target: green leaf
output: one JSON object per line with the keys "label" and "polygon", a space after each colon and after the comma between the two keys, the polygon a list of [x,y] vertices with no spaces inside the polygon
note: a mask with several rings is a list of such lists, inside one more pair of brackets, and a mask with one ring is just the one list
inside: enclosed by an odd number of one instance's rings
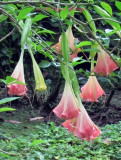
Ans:
{"label": "green leaf", "polygon": [[1,152],[0,155],[0,157],[4,157],[9,158],[11,157],[7,154]]}
{"label": "green leaf", "polygon": [[56,34],[56,33],[50,30],[44,29],[45,30],[37,31],[37,33],[47,33],[52,34]]}
{"label": "green leaf", "polygon": [[98,44],[97,42],[96,42],[92,44],[91,47],[92,51],[91,49],[89,57],[92,59],[93,59],[98,51],[98,49],[97,49],[99,45]]}
{"label": "green leaf", "polygon": [[46,60],[42,60],[39,64],[40,67],[42,68],[46,68],[50,66],[51,64],[52,63]]}
{"label": "green leaf", "polygon": [[116,1],[115,4],[116,7],[120,10],[121,10],[121,2],[120,1]]}
{"label": "green leaf", "polygon": [[[116,20],[110,16],[107,12],[98,6],[96,5],[94,5],[94,8],[96,12],[100,15],[105,18],[109,18],[112,19],[110,20],[104,20],[107,22],[115,29],[116,29],[120,30],[121,28],[119,24],[119,23],[112,21],[111,20],[112,20]],[[120,32],[117,31],[116,33],[120,36],[121,36]]]}
{"label": "green leaf", "polygon": [[70,58],[69,53],[69,48],[68,41],[66,35],[66,34],[63,30],[61,40],[61,46],[63,55],[65,62],[67,62],[68,63],[70,59],[69,56]]}
{"label": "green leaf", "polygon": [[40,21],[41,20],[47,17],[49,17],[41,14],[38,14],[40,15],[36,15],[33,19],[32,17],[32,22]]}
{"label": "green leaf", "polygon": [[93,48],[89,48],[91,49],[84,49],[79,52],[90,52],[95,51],[93,52],[98,52],[100,50]]}
{"label": "green leaf", "polygon": [[61,72],[64,78],[65,79],[66,79],[66,75],[65,64],[64,64],[60,62],[61,66]]}
{"label": "green leaf", "polygon": [[11,83],[16,81],[16,78],[10,77],[12,76],[7,76],[6,79],[7,80],[1,79],[0,80],[6,84],[7,85]]}
{"label": "green leaf", "polygon": [[92,44],[92,42],[90,41],[82,41],[81,43],[75,46],[76,48],[77,49],[83,46],[93,45]]}
{"label": "green leaf", "polygon": [[18,16],[18,20],[21,20],[26,18],[26,16],[35,8],[29,7],[25,7],[19,12]]}
{"label": "green leaf", "polygon": [[44,11],[48,12],[57,17],[58,17],[58,11],[57,13],[56,8],[55,10],[52,8],[46,7],[42,7],[44,6],[40,5],[40,9]]}
{"label": "green leaf", "polygon": [[2,107],[1,109],[0,107],[0,112],[13,111],[17,110],[12,108],[6,107]]}
{"label": "green leaf", "polygon": [[31,29],[31,27],[32,23],[31,18],[27,18],[29,19],[26,19],[24,27],[22,33],[21,41],[21,45],[23,48],[25,44],[27,39],[29,36]]}
{"label": "green leaf", "polygon": [[47,142],[47,140],[34,140],[30,145],[31,147],[38,144],[46,144]]}
{"label": "green leaf", "polygon": [[77,77],[75,72],[74,69],[70,63],[68,70],[69,68],[69,76],[71,81],[73,85],[74,92],[77,94],[80,94],[80,89]]}
{"label": "green leaf", "polygon": [[0,16],[0,24],[3,20],[4,22],[8,17],[2,14]]}
{"label": "green leaf", "polygon": [[[93,32],[93,33],[96,33],[96,27],[94,21],[91,21],[93,19],[89,12],[88,12],[88,10],[83,10],[83,13],[88,22],[90,22],[89,25]],[[91,22],[90,21],[91,21]]]}
{"label": "green leaf", "polygon": [[22,19],[21,21],[20,19],[19,24],[23,30],[24,27],[24,24]]}
{"label": "green leaf", "polygon": [[112,10],[111,6],[107,3],[106,2],[102,2],[100,3],[103,8],[112,16]]}
{"label": "green leaf", "polygon": [[60,15],[63,20],[66,19],[67,15],[68,17],[68,8],[66,7],[64,8],[63,9],[60,13]]}
{"label": "green leaf", "polygon": [[17,79],[10,76],[8,76],[7,75],[6,80],[2,79],[0,79],[0,81],[6,84],[7,85],[13,84],[17,84],[26,85],[26,84],[20,81],[17,81]]}
{"label": "green leaf", "polygon": [[15,10],[16,10],[15,5],[9,4],[5,5],[2,7],[6,9],[4,10],[7,10],[7,12],[13,15],[14,15],[15,18],[17,18],[17,16]]}
{"label": "green leaf", "polygon": [[11,97],[9,98],[5,98],[1,100],[0,99],[0,104],[2,104],[13,101],[20,98],[21,97]]}

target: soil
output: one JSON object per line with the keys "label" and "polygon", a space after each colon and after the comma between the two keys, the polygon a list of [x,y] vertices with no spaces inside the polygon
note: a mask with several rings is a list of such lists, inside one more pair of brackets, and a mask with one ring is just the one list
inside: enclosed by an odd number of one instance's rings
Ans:
{"label": "soil", "polygon": [[[121,122],[121,91],[116,90],[112,98],[109,105],[107,106],[105,106],[106,101],[108,98],[111,92],[109,89],[105,89],[106,95],[106,100],[104,96],[99,99],[99,102],[94,103],[86,102],[83,101],[84,106],[86,109],[91,118],[95,123],[96,125],[100,126],[104,126],[107,124],[114,124],[119,122],[120,120]],[[46,109],[48,107],[41,104],[38,108],[38,104],[34,104],[34,106],[31,105],[29,99],[26,97],[24,97],[20,99],[7,104],[8,105],[4,105],[1,107],[11,107],[16,109],[16,111],[3,113],[0,113],[0,121],[2,122],[8,120],[13,120],[23,122],[29,122],[30,117],[31,118],[38,117],[43,117],[45,118],[41,120],[46,122],[50,121],[53,121],[59,125],[64,121],[62,120],[57,118],[51,111]],[[51,104],[54,106],[56,106],[57,105],[59,100],[57,98],[57,101]],[[4,98],[1,95],[0,99]],[[5,90],[4,92],[4,96],[5,94]]]}

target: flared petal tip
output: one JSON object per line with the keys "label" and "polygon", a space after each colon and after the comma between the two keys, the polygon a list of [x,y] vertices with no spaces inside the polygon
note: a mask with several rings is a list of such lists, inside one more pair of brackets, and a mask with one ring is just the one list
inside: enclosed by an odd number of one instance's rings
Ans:
{"label": "flared petal tip", "polygon": [[25,85],[15,84],[10,84],[12,85],[6,86],[9,88],[8,93],[9,95],[13,95],[22,96],[28,94],[26,93],[28,89],[27,89]]}
{"label": "flared petal tip", "polygon": [[102,96],[103,95],[105,95],[105,93],[103,89],[102,89],[95,76],[90,76],[87,82],[81,89],[82,93],[81,92],[80,97],[84,100],[90,102],[88,101],[94,102],[98,102],[98,98]]}
{"label": "flared petal tip", "polygon": [[100,130],[96,127],[96,128],[93,129],[89,131],[89,130],[86,132],[77,132],[79,131],[74,132],[74,135],[79,138],[85,140],[92,141],[93,140],[102,134]]}
{"label": "flared petal tip", "polygon": [[80,110],[78,108],[72,112],[68,112],[70,111],[63,113],[65,112],[61,112],[60,109],[59,111],[57,107],[53,109],[54,114],[58,117],[62,119],[72,119],[78,116],[80,112]]}

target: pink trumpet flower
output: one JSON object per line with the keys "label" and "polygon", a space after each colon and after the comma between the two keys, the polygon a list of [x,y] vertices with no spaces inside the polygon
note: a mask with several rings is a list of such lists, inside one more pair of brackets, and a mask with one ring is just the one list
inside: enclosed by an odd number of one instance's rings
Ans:
{"label": "pink trumpet flower", "polygon": [[[71,62],[74,58],[78,58],[77,57],[78,52],[80,52],[80,48],[76,49],[74,45],[74,43],[76,39],[76,38],[73,37],[73,32],[72,34],[71,26],[69,26],[68,31],[67,29],[66,34],[68,42],[70,49],[70,58]],[[61,47],[61,37],[60,35],[59,42],[55,45],[51,47],[54,48],[58,54],[62,54]]]}
{"label": "pink trumpet flower", "polygon": [[[23,60],[23,51],[22,51],[19,61],[16,66],[11,76],[12,77],[17,79],[17,81],[19,81],[23,83],[25,83],[24,75]],[[15,83],[13,85],[13,83],[7,86],[9,88],[8,93],[8,94],[13,95],[18,95],[19,96],[26,95],[27,89],[25,85],[23,85]]]}
{"label": "pink trumpet flower", "polygon": [[81,89],[82,93],[81,92],[80,97],[86,101],[98,102],[98,98],[102,96],[103,95],[105,95],[105,93],[99,84],[95,76],[89,76],[89,78],[87,82]]}
{"label": "pink trumpet flower", "polygon": [[57,107],[54,108],[53,111],[57,117],[58,116],[59,118],[66,119],[71,119],[75,117],[79,114],[80,111],[78,107],[78,103],[76,98],[73,92],[71,85],[70,85],[68,81],[67,83],[66,81],[64,90],[61,101],[60,102]]}
{"label": "pink trumpet flower", "polygon": [[98,127],[94,124],[88,115],[85,109],[81,103],[80,108],[81,112],[80,113],[77,117],[73,119],[67,120],[62,124],[64,128],[65,127],[67,130],[68,128],[68,131],[73,133],[73,134],[81,139],[86,140],[90,140],[90,141],[95,139],[95,138],[101,134],[101,132]]}
{"label": "pink trumpet flower", "polygon": [[110,73],[118,68],[117,64],[113,61],[107,53],[100,47],[99,49],[100,51],[98,53],[98,57],[96,66],[94,67],[92,71],[97,73],[98,74],[103,75],[107,75],[107,77]]}

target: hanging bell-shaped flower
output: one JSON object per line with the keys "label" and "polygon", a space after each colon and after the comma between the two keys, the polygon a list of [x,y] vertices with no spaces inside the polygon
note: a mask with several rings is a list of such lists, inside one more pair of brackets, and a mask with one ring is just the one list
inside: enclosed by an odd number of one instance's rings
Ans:
{"label": "hanging bell-shaped flower", "polygon": [[57,107],[54,108],[53,111],[57,117],[58,116],[59,118],[66,119],[71,119],[75,117],[79,114],[80,111],[78,107],[78,103],[76,98],[73,92],[73,90],[70,84],[68,83],[70,82],[66,82],[65,85],[64,91],[60,102],[57,106]]}
{"label": "hanging bell-shaped flower", "polygon": [[[19,81],[23,83],[25,83],[24,74],[23,62],[23,58],[24,50],[22,50],[19,61],[16,66],[11,76],[12,77],[17,79],[17,81]],[[9,88],[8,93],[8,94],[13,95],[18,95],[19,96],[26,95],[27,90],[26,85],[23,85],[15,83],[14,85],[13,83],[7,86]]]}

